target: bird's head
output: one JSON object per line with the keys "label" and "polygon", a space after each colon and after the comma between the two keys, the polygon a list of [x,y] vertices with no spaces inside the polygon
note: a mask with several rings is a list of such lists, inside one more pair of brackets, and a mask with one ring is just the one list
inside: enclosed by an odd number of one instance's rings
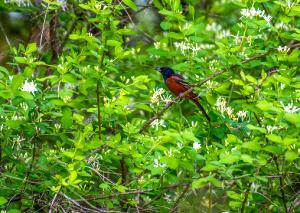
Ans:
{"label": "bird's head", "polygon": [[167,67],[157,67],[155,70],[159,71],[163,76],[164,79],[166,80],[166,79],[174,74],[174,72],[171,68]]}

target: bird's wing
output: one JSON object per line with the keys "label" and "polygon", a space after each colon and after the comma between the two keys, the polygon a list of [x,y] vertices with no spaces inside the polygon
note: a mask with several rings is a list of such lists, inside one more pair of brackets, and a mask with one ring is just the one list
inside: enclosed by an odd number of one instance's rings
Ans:
{"label": "bird's wing", "polygon": [[175,81],[183,86],[185,86],[183,87],[187,89],[186,90],[190,89],[191,87],[188,82],[185,81],[183,77],[184,76],[178,75],[180,74],[176,74],[171,77],[175,80]]}

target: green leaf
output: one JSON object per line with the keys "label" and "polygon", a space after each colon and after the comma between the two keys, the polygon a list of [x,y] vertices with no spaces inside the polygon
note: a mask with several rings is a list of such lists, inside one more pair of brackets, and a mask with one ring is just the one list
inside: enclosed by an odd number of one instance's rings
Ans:
{"label": "green leaf", "polygon": [[169,32],[167,36],[170,38],[173,38],[179,40],[184,38],[184,35],[180,33],[170,32],[170,34]]}
{"label": "green leaf", "polygon": [[177,169],[179,164],[178,159],[177,159],[173,157],[168,157],[166,156],[161,158],[161,162],[165,164],[170,168],[173,169]]}
{"label": "green leaf", "polygon": [[220,157],[220,162],[224,163],[225,164],[232,164],[240,160],[240,156],[239,156],[235,154],[231,153],[232,154],[222,154]]}
{"label": "green leaf", "polygon": [[61,119],[61,123],[64,128],[71,128],[72,124],[73,124],[72,113],[71,109],[69,108],[65,108],[63,111],[63,115]]}
{"label": "green leaf", "polygon": [[296,159],[298,159],[298,153],[291,151],[289,151],[285,153],[285,157],[287,161],[292,161]]}
{"label": "green leaf", "polygon": [[136,5],[133,1],[129,0],[123,0],[121,1],[133,10],[136,11],[138,9]]}
{"label": "green leaf", "polygon": [[281,154],[283,150],[282,149],[282,148],[278,146],[268,145],[270,146],[266,146],[264,149],[265,151],[275,154]]}
{"label": "green leaf", "polygon": [[7,203],[7,199],[1,196],[0,197],[0,205],[2,205],[6,203]]}
{"label": "green leaf", "polygon": [[27,47],[25,53],[25,54],[29,54],[36,51],[37,49],[36,43],[30,43]]}
{"label": "green leaf", "polygon": [[62,75],[62,82],[74,83],[78,82],[77,81],[76,77],[72,74],[71,73],[67,73],[67,74]]}
{"label": "green leaf", "polygon": [[5,68],[6,67],[0,66],[0,72],[5,73],[7,75],[9,75],[9,71]]}
{"label": "green leaf", "polygon": [[76,180],[77,176],[77,172],[75,171],[71,171],[69,177],[69,182],[74,182]]}
{"label": "green leaf", "polygon": [[105,43],[109,46],[121,46],[122,43],[120,41],[112,40],[107,40],[107,43]]}
{"label": "green leaf", "polygon": [[246,154],[242,154],[241,158],[244,162],[248,163],[252,163],[253,161],[253,159],[250,155]]}
{"label": "green leaf", "polygon": [[295,138],[287,137],[283,139],[283,144],[286,146],[288,146],[292,144],[295,144],[299,141]]}
{"label": "green leaf", "polygon": [[28,63],[27,62],[27,61],[25,57],[15,57],[16,62],[22,64]]}
{"label": "green leaf", "polygon": [[259,101],[256,105],[257,107],[263,111],[272,112],[280,112],[279,108],[275,107],[272,103],[265,100],[261,101]]}
{"label": "green leaf", "polygon": [[271,135],[266,135],[266,137],[270,140],[274,142],[281,143],[282,143],[282,138],[280,136],[273,134],[269,134]]}
{"label": "green leaf", "polygon": [[254,142],[249,142],[243,143],[242,147],[248,149],[249,149],[253,151],[260,151],[261,147],[259,143],[257,142],[256,142],[252,141]]}
{"label": "green leaf", "polygon": [[264,128],[255,126],[251,124],[249,124],[248,123],[247,128],[251,130],[255,130],[261,132],[262,133],[266,133],[266,129]]}
{"label": "green leaf", "polygon": [[208,182],[207,178],[201,178],[197,180],[194,180],[192,183],[192,188],[200,188],[206,185]]}
{"label": "green leaf", "polygon": [[228,191],[226,192],[228,196],[229,197],[232,199],[237,200],[242,200],[242,197],[240,193],[237,193],[233,191]]}
{"label": "green leaf", "polygon": [[171,28],[172,26],[173,25],[169,22],[161,22],[160,25],[163,30],[167,30]]}
{"label": "green leaf", "polygon": [[285,114],[284,118],[289,122],[298,126],[300,123],[300,114],[292,113],[289,113]]}
{"label": "green leaf", "polygon": [[22,75],[18,74],[18,75],[13,76],[12,85],[11,87],[13,91],[15,91],[21,88],[22,84],[23,84],[24,78]]}

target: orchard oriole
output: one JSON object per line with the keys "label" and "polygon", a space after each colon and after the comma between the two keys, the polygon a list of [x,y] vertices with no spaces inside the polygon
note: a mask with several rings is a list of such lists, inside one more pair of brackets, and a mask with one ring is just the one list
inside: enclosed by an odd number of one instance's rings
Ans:
{"label": "orchard oriole", "polygon": [[[184,80],[183,76],[180,75],[175,73],[171,68],[167,67],[159,67],[155,69],[160,72],[162,75],[165,83],[169,89],[174,95],[178,96],[185,92],[186,91],[192,87],[186,82]],[[205,110],[199,102],[198,100],[198,96],[194,93],[192,91],[190,92],[184,96],[185,98],[193,101],[201,111],[208,121],[210,121],[210,119],[208,115]]]}

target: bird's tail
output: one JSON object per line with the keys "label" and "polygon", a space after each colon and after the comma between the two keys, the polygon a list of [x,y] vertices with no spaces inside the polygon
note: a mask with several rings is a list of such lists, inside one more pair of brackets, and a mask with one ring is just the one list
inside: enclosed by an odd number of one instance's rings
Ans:
{"label": "bird's tail", "polygon": [[203,115],[204,115],[209,122],[210,122],[210,118],[203,107],[202,106],[199,102],[198,99],[191,99],[198,107],[201,111]]}

